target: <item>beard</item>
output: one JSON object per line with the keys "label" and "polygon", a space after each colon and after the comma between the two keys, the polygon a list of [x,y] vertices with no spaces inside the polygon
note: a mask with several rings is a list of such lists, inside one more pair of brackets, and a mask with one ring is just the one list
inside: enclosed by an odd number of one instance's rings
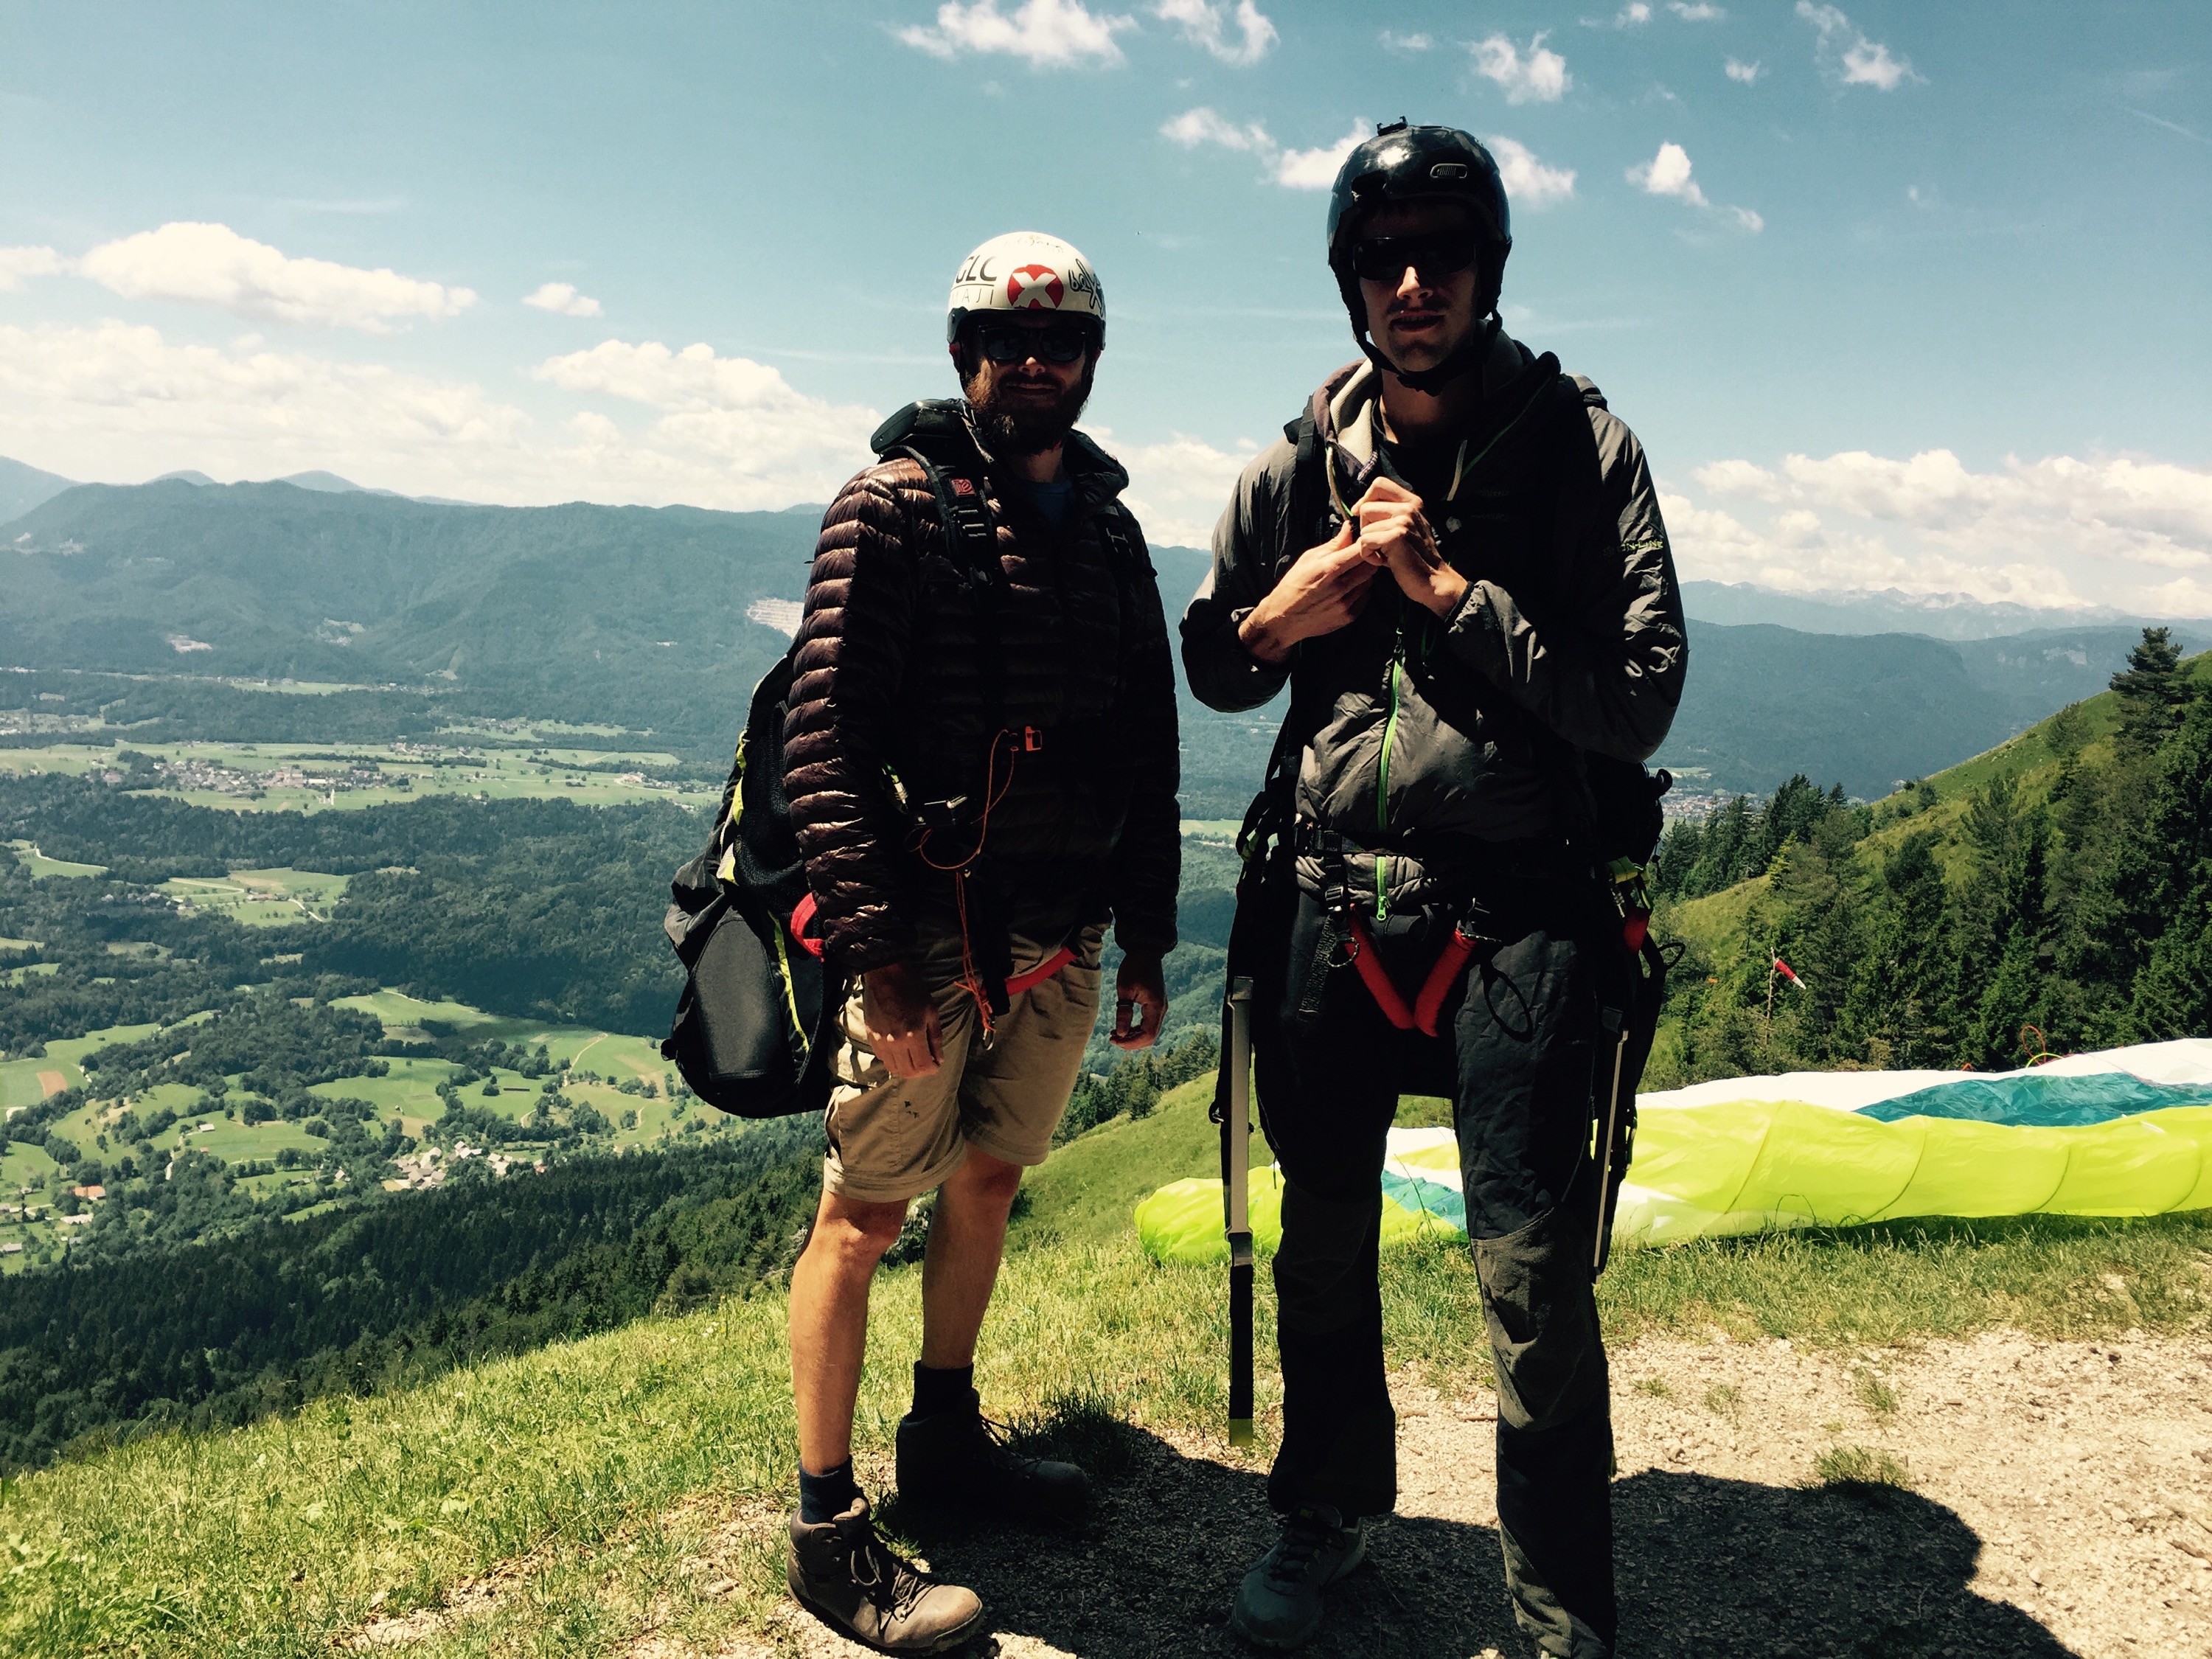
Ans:
{"label": "beard", "polygon": [[964,387],[977,430],[992,453],[1016,456],[1035,455],[1049,451],[1062,443],[1085,407],[1092,387],[1097,357],[1093,354],[1086,362],[1081,379],[1049,407],[1022,403],[1009,408],[1000,394],[1005,382],[991,385],[988,373],[980,370]]}

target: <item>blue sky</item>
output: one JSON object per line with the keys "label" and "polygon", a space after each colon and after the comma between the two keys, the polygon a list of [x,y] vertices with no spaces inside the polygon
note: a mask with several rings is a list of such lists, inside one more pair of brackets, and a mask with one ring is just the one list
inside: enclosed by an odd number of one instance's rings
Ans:
{"label": "blue sky", "polygon": [[1873,587],[2212,615],[2212,10],[2201,4],[1887,4],[1328,5],[1270,0],[872,0],[707,5],[123,4],[9,3],[0,25],[0,453],[74,477],[130,480],[187,465],[227,479],[325,467],[376,486],[498,501],[591,499],[761,507],[822,499],[860,461],[874,417],[952,386],[940,349],[943,292],[965,250],[1000,230],[1043,228],[1076,241],[1101,270],[1113,322],[1089,424],[1109,434],[1158,540],[1202,538],[1236,470],[1352,348],[1320,252],[1324,181],[1345,139],[1395,115],[1459,124],[1498,143],[1516,199],[1508,326],[1601,384],[1650,450],[1685,574],[1804,589]]}

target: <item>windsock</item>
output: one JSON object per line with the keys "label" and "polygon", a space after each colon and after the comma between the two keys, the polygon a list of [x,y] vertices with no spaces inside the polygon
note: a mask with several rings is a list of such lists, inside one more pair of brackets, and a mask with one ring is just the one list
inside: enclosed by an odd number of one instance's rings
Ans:
{"label": "windsock", "polygon": [[1797,973],[1794,970],[1777,955],[1773,959],[1772,970],[1778,972],[1800,990],[1806,990],[1809,988]]}

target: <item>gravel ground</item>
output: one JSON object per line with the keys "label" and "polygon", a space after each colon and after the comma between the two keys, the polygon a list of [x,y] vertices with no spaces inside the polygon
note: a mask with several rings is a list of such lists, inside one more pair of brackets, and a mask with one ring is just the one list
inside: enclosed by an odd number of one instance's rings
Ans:
{"label": "gravel ground", "polygon": [[[1856,1355],[1796,1352],[1787,1342],[1641,1342],[1613,1358],[1620,1479],[1614,1488],[1624,1659],[2039,1659],[2212,1656],[2212,1342],[2142,1338],[2104,1344],[2053,1343],[2005,1334]],[[978,1650],[1009,1659],[1172,1659],[1247,1653],[1223,1622],[1239,1576],[1271,1540],[1261,1464],[1238,1460],[1217,1441],[1132,1433],[1091,1525],[1079,1535],[1044,1536],[981,1527],[916,1531],[936,1569],[985,1595],[998,1634]],[[1459,1400],[1400,1382],[1401,1510],[1373,1531],[1370,1565],[1337,1586],[1313,1654],[1372,1659],[1462,1659],[1526,1652],[1505,1609],[1492,1494],[1494,1421],[1488,1397]],[[1819,1486],[1815,1463],[1840,1446],[1887,1458],[1910,1486]],[[834,1659],[861,1654],[794,1610],[775,1632],[781,1653]]]}

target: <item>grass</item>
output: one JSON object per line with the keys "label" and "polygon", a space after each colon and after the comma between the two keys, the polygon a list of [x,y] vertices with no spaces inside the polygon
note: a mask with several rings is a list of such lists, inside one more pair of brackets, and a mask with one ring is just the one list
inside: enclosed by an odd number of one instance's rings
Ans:
{"label": "grass", "polygon": [[1877,1419],[1885,1420],[1897,1413],[1899,1402],[1894,1390],[1870,1368],[1863,1365],[1854,1368],[1852,1375],[1854,1393],[1863,1406]]}
{"label": "grass", "polygon": [[46,877],[83,878],[104,874],[106,866],[46,858],[29,842],[16,841],[9,842],[20,863],[33,878]]}
{"label": "grass", "polygon": [[[370,1400],[334,1399],[232,1434],[153,1436],[7,1483],[0,1496],[0,1650],[42,1656],[106,1647],[141,1655],[301,1656],[322,1652],[369,1613],[436,1606],[459,1584],[497,1574],[505,1588],[491,1612],[427,1635],[410,1650],[423,1656],[597,1650],[653,1629],[706,1647],[758,1620],[777,1598],[775,1516],[793,1498],[782,1298],[765,1289],[689,1318],[653,1320]],[[1885,1343],[2011,1325],[2051,1335],[2202,1328],[2212,1247],[2212,1216],[2120,1223],[1861,1230],[1621,1252],[1601,1289],[1608,1339],[1729,1330],[1826,1345]],[[978,1372],[987,1405],[1048,1443],[1110,1449],[1115,1425],[1217,1431],[1224,1412],[1224,1296],[1217,1270],[1152,1265],[1126,1234],[1017,1249],[1006,1263]],[[1385,1325],[1393,1361],[1460,1390],[1486,1382],[1487,1346],[1466,1251],[1435,1243],[1393,1253],[1385,1272]],[[888,1272],[878,1285],[857,1437],[864,1482],[880,1490],[919,1334],[919,1269]],[[1885,1453],[1838,1445],[1815,1466],[1819,1483],[1872,1492],[1910,1479]],[[1263,1372],[1259,1401],[1263,1456],[1279,1408],[1276,1379]],[[1141,1151],[1146,1119],[1096,1143]],[[1054,1160],[1106,1177],[1075,1143]],[[1258,1341],[1272,1352],[1271,1297],[1261,1297]]]}
{"label": "grass", "polygon": [[[1099,1243],[1134,1234],[1130,1213],[1138,1200],[1163,1184],[1190,1176],[1220,1176],[1219,1130],[1207,1117],[1214,1087],[1212,1073],[1164,1094],[1146,1118],[1111,1120],[1060,1148],[1025,1180],[1030,1206],[1014,1236],[1018,1249],[1074,1242]],[[1255,1169],[1272,1162],[1273,1152],[1255,1129],[1251,1154]]]}
{"label": "grass", "polygon": [[1723,1331],[1737,1339],[1781,1336],[1813,1346],[1887,1346],[1922,1338],[1960,1338],[2003,1327],[2050,1338],[2085,1339],[2140,1329],[2166,1335],[2204,1330],[2212,1321],[2212,1211],[2137,1219],[2093,1219],[2036,1216],[1978,1221],[1929,1220],[1726,1239],[1617,1251],[1600,1291],[1610,1340],[1626,1340],[1647,1333]]}
{"label": "grass", "polygon": [[1711,1386],[1705,1395],[1703,1403],[1707,1412],[1732,1422],[1735,1421],[1742,1404],[1742,1392],[1737,1385],[1723,1383]]}
{"label": "grass", "polygon": [[242,924],[274,927],[326,920],[330,908],[343,896],[350,877],[283,868],[234,872],[227,878],[177,878],[161,884],[161,890],[191,910],[224,915]]}
{"label": "grass", "polygon": [[1855,1489],[1874,1496],[1912,1490],[1915,1485],[1905,1466],[1889,1452],[1854,1445],[1838,1445],[1820,1453],[1815,1459],[1812,1484],[1846,1491]]}

